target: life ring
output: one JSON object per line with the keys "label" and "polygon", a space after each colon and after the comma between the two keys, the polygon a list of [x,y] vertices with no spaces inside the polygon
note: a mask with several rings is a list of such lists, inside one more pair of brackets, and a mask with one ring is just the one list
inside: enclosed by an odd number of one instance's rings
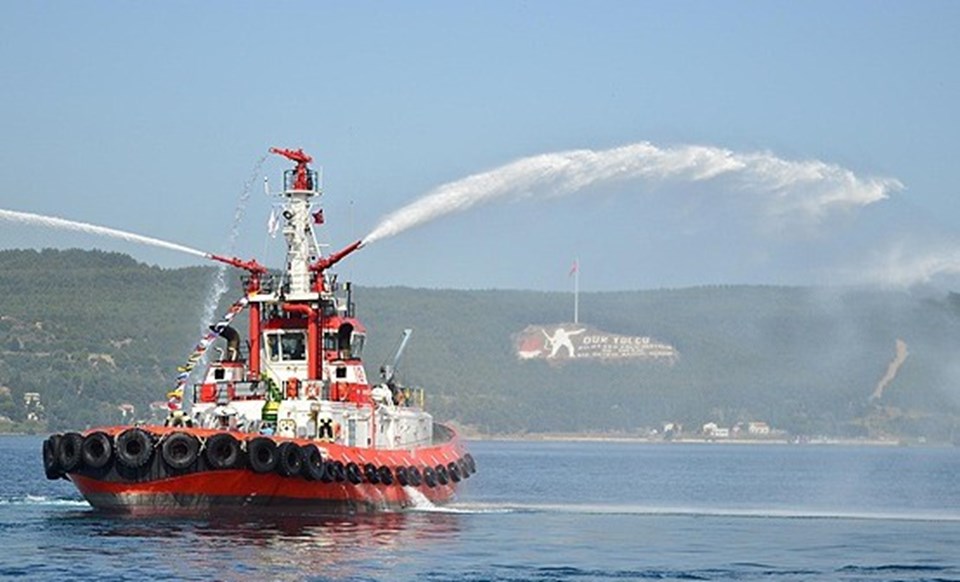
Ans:
{"label": "life ring", "polygon": [[399,466],[395,468],[394,472],[397,482],[402,486],[406,486],[410,484],[407,468],[403,466]]}
{"label": "life ring", "polygon": [[79,433],[65,433],[58,444],[57,451],[57,459],[61,468],[64,473],[71,473],[80,467],[82,461],[81,450],[83,438]]}
{"label": "life ring", "polygon": [[51,480],[55,480],[61,478],[64,474],[58,459],[58,452],[59,444],[62,438],[59,434],[49,436],[43,443],[42,449],[44,469],[46,477]]}
{"label": "life ring", "polygon": [[355,485],[362,483],[362,473],[360,468],[355,462],[350,462],[345,466],[346,473],[346,477],[349,482]]}
{"label": "life ring", "polygon": [[108,465],[111,460],[113,452],[111,439],[103,432],[97,431],[86,436],[81,447],[81,454],[84,465],[93,469],[100,469]]}
{"label": "life ring", "polygon": [[378,474],[381,484],[389,486],[393,484],[394,480],[393,474],[391,470],[388,466],[381,466],[378,470]]}
{"label": "life ring", "polygon": [[437,485],[437,473],[432,467],[426,466],[423,471],[423,478],[424,482],[428,487],[432,488]]}
{"label": "life ring", "polygon": [[242,460],[242,453],[239,442],[233,435],[226,433],[218,433],[206,439],[204,450],[204,457],[208,465],[214,470],[233,469],[239,467]]}
{"label": "life ring", "polygon": [[299,445],[293,442],[286,441],[280,444],[277,448],[277,464],[276,469],[279,474],[285,477],[295,476],[299,474],[303,465],[303,453]]}
{"label": "life ring", "polygon": [[449,476],[446,467],[441,464],[436,466],[435,470],[438,483],[442,485],[447,485],[449,482]]}
{"label": "life ring", "polygon": [[322,480],[325,475],[325,465],[321,451],[317,446],[306,446],[302,448],[303,458],[303,462],[301,472],[306,479],[315,481]]}
{"label": "life ring", "polygon": [[161,457],[168,468],[175,470],[183,470],[188,468],[196,462],[199,456],[200,444],[199,440],[194,435],[183,432],[176,432],[166,436],[160,448]]}
{"label": "life ring", "polygon": [[273,472],[276,469],[278,456],[276,443],[272,439],[265,437],[255,437],[247,442],[248,461],[251,469],[256,473],[260,474]]}
{"label": "life ring", "polygon": [[416,466],[412,466],[407,469],[408,479],[411,485],[415,486],[419,486],[422,482],[422,478],[420,470]]}
{"label": "life ring", "polygon": [[153,440],[150,434],[139,428],[131,428],[124,431],[117,436],[115,442],[115,453],[120,464],[129,468],[135,469],[146,465],[152,457],[154,450]]}
{"label": "life ring", "polygon": [[368,463],[364,465],[363,471],[367,481],[372,484],[378,484],[380,481],[376,466],[371,463]]}
{"label": "life ring", "polygon": [[320,396],[320,384],[316,382],[306,382],[305,385],[305,394],[306,398],[311,399],[318,399]]}
{"label": "life ring", "polygon": [[447,468],[450,479],[454,482],[460,482],[461,478],[460,466],[455,462],[451,462],[447,464]]}

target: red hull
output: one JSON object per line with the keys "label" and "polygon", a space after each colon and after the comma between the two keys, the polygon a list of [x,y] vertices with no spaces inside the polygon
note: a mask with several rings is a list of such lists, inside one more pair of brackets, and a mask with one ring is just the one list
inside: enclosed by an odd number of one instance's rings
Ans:
{"label": "red hull", "polygon": [[[462,469],[456,480],[451,473],[439,481],[416,478],[416,483],[391,477],[388,484],[376,478],[372,481],[365,475],[349,480],[341,470],[339,478],[311,478],[307,470],[286,477],[278,471],[256,472],[242,459],[232,468],[213,468],[204,464],[202,448],[191,468],[181,470],[170,469],[160,451],[165,438],[176,433],[190,434],[202,442],[217,434],[231,434],[244,450],[255,435],[198,429],[153,426],[141,428],[155,439],[154,453],[142,468],[131,469],[118,463],[97,470],[82,466],[65,473],[91,505],[100,509],[130,512],[175,512],[180,510],[263,509],[273,512],[359,512],[410,507],[424,502],[443,503],[454,497],[459,479],[468,478],[474,469],[472,457],[466,454],[454,431],[437,424],[442,440],[428,447],[399,450],[361,448],[297,439],[270,438],[278,444],[293,442],[303,448],[318,447],[327,466],[355,464],[360,467],[370,465],[395,471],[399,468],[424,470],[455,465]],[[131,427],[112,427],[88,432],[86,436],[99,432],[113,439]]]}

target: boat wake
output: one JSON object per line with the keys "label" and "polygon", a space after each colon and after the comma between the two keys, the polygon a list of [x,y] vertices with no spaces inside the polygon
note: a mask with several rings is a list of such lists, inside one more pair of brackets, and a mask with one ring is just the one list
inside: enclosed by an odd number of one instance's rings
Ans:
{"label": "boat wake", "polygon": [[70,507],[90,507],[89,503],[81,499],[29,495],[19,496],[0,497],[0,506],[5,505],[57,506]]}
{"label": "boat wake", "polygon": [[490,513],[545,513],[599,515],[624,515],[647,516],[716,517],[762,519],[854,520],[879,521],[914,521],[960,523],[960,513],[926,512],[901,512],[839,511],[826,509],[736,508],[668,507],[633,505],[572,504],[474,503],[468,502],[432,507],[428,511],[471,514]]}

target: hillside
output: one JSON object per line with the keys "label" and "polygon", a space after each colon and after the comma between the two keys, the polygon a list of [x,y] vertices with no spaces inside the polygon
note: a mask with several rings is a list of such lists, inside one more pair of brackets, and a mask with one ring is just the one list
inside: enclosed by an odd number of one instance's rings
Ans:
{"label": "hillside", "polygon": [[[954,356],[960,346],[960,296],[918,296],[898,292],[743,286],[581,294],[581,321],[612,334],[652,336],[675,347],[681,355],[673,364],[626,360],[616,362],[520,360],[515,353],[514,336],[530,324],[560,323],[570,319],[570,294],[515,291],[465,291],[358,287],[355,296],[370,333],[365,361],[371,378],[394,348],[404,326],[416,329],[401,369],[406,382],[427,388],[429,408],[438,416],[487,432],[641,432],[669,421],[697,429],[709,420],[723,426],[759,420],[795,435],[870,436],[898,435],[939,441],[954,440],[960,391]],[[0,415],[8,427],[59,430],[147,417],[149,403],[163,399],[178,366],[204,330],[198,317],[215,272],[213,267],[168,270],[143,265],[124,255],[94,251],[0,251]],[[894,354],[897,340],[903,340],[909,355],[879,399],[870,399]],[[24,403],[24,393],[39,393],[43,411]],[[236,281],[224,304],[237,296]],[[126,418],[120,404],[134,405]]]}

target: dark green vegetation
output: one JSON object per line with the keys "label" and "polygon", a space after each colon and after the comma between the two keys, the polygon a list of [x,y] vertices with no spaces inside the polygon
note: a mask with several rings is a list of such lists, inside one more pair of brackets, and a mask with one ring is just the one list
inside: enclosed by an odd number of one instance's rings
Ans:
{"label": "dark green vegetation", "polygon": [[[399,374],[410,384],[427,388],[428,406],[440,419],[450,419],[485,432],[635,432],[673,420],[692,432],[708,421],[727,427],[739,421],[761,420],[795,435],[923,437],[931,441],[955,440],[960,399],[960,369],[953,358],[960,348],[960,297],[863,290],[733,286],[581,295],[581,320],[610,333],[650,336],[678,347],[681,359],[674,366],[640,362],[550,364],[544,361],[518,361],[510,337],[529,324],[569,321],[572,300],[569,294],[514,291],[461,291],[358,287],[355,298],[369,331],[366,360],[370,378],[393,350],[404,326],[416,329]],[[139,264],[128,256],[98,251],[0,251],[0,417],[0,429],[59,430],[123,421],[120,403],[134,404],[137,419],[149,416],[148,403],[163,400],[182,361],[200,337],[202,303],[216,273],[213,267],[166,270]],[[869,398],[893,357],[897,338],[906,342],[910,355],[879,401]],[[44,409],[36,422],[26,421],[33,408],[23,403],[25,392],[39,392]],[[224,307],[238,296],[238,274],[230,274],[235,287],[223,300]]]}

